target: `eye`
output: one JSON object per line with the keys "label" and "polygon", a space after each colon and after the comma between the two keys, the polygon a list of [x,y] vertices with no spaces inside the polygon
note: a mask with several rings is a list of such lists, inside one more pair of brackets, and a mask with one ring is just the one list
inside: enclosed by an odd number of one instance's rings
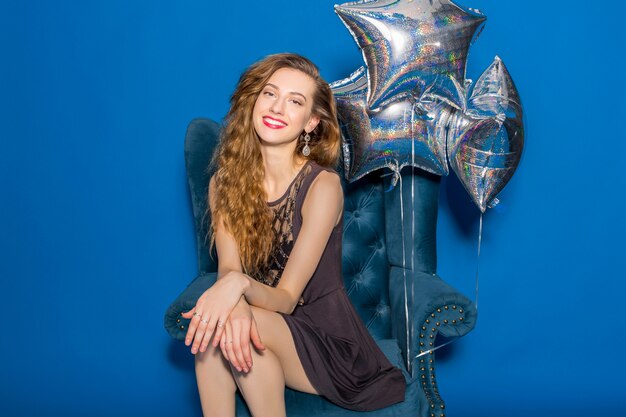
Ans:
{"label": "eye", "polygon": [[295,104],[299,106],[302,106],[302,102],[300,100],[296,99],[291,99],[291,101]]}
{"label": "eye", "polygon": [[263,92],[263,94],[270,97],[274,97],[274,95],[275,95],[273,91],[267,90]]}

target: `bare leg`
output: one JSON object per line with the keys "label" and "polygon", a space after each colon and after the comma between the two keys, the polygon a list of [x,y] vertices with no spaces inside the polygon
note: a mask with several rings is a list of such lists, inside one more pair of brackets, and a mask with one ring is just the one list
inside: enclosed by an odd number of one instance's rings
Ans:
{"label": "bare leg", "polygon": [[210,346],[205,353],[196,353],[196,375],[204,416],[231,417],[235,415],[235,392],[238,385],[254,417],[281,417],[286,415],[284,400],[285,385],[297,390],[313,394],[318,394],[307,378],[296,351],[290,330],[282,317],[277,313],[251,306],[252,311],[262,339],[267,349],[261,353],[252,348],[253,365],[249,373],[241,373],[230,367],[223,357],[221,351]]}
{"label": "bare leg", "polygon": [[318,394],[307,378],[296,351],[290,330],[284,320],[279,314],[251,306],[253,314],[266,350],[260,353],[253,350],[253,365],[249,373],[240,373],[233,369],[233,374],[250,410],[255,417],[278,417],[285,416],[284,391],[285,385],[300,391],[314,394]]}
{"label": "bare leg", "polygon": [[236,369],[232,368],[233,374],[243,396],[251,412],[254,417],[286,417],[284,398],[285,381],[281,365],[277,357],[268,349],[260,353],[254,351],[252,354],[253,366],[247,374],[238,372]]}
{"label": "bare leg", "polygon": [[291,388],[300,391],[312,394],[318,394],[308,379],[298,356],[290,330],[282,316],[278,313],[251,306],[252,311],[258,326],[261,337],[264,343],[279,359],[285,378],[286,385]]}
{"label": "bare leg", "polygon": [[219,348],[215,349],[210,344],[208,348],[204,353],[198,352],[195,356],[195,364],[196,376],[200,397],[202,407],[203,415],[207,417],[235,417],[235,393],[237,388],[229,365],[223,357]]}

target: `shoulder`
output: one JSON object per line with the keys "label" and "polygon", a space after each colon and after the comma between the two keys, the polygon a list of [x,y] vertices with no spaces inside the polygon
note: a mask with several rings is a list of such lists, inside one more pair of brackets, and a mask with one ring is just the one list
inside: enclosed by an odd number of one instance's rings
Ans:
{"label": "shoulder", "polygon": [[341,184],[341,180],[339,174],[333,169],[319,164],[315,161],[311,161],[311,167],[313,180],[311,186],[317,183],[321,183],[323,187],[333,187],[338,189],[342,188]]}
{"label": "shoulder", "polygon": [[322,169],[315,177],[312,182],[310,188],[309,193],[314,192],[314,190],[318,190],[318,192],[329,193],[338,193],[343,194],[343,191],[340,178],[338,174],[334,171],[330,171]]}
{"label": "shoulder", "polygon": [[343,190],[341,180],[339,174],[331,168],[325,167],[312,160],[311,166],[312,168],[312,180],[308,190],[307,195],[312,194],[315,196],[320,196],[323,198],[327,198],[333,196],[333,195],[338,196],[343,200]]}
{"label": "shoulder", "polygon": [[302,210],[303,217],[307,217],[307,213],[310,215],[319,215],[319,213],[324,212],[333,217],[335,213],[339,213],[343,211],[343,190],[340,177],[335,171],[325,169],[322,167],[316,174],[309,188],[303,203]]}

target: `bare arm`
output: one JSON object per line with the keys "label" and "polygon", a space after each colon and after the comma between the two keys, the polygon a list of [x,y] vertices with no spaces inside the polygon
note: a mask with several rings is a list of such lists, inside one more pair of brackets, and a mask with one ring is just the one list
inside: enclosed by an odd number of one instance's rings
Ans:
{"label": "bare arm", "polygon": [[[238,244],[232,235],[226,231],[221,219],[216,218],[217,225],[215,233],[215,242],[218,258],[218,280],[230,272],[242,272],[242,266],[239,253]],[[212,216],[215,212],[215,204],[216,192],[215,177],[212,177],[209,183],[209,203]]]}
{"label": "bare arm", "polygon": [[[302,210],[303,224],[278,286],[274,288],[258,282],[242,272],[238,246],[233,236],[226,232],[222,223],[218,222],[215,238],[219,260],[218,275],[220,279],[200,297],[194,308],[182,316],[191,319],[185,343],[189,346],[193,341],[192,352],[204,351],[212,337],[214,346],[221,341],[225,325],[228,326],[233,314],[242,304],[247,308],[247,303],[269,310],[290,314],[297,304],[303,291],[315,270],[334,227],[341,219],[343,208],[343,194],[339,178],[335,173],[322,172],[313,182],[305,199]],[[232,362],[232,356],[228,353],[228,357]],[[210,188],[214,186],[212,180]]]}
{"label": "bare arm", "polygon": [[[252,365],[252,359],[250,353],[250,341],[260,350],[265,349],[259,335],[257,327],[247,302],[243,297],[243,284],[248,280],[231,280],[223,278],[237,274],[243,275],[241,272],[242,268],[239,256],[238,246],[234,238],[225,230],[222,220],[216,217],[215,243],[218,254],[218,281],[200,297],[195,307],[182,316],[186,318],[192,319],[186,337],[186,344],[190,345],[193,340],[192,353],[204,352],[207,348],[212,335],[214,347],[219,343],[224,356],[239,370],[247,371]],[[223,317],[218,321],[218,317],[206,312],[217,304],[205,301],[209,292],[220,286],[224,288],[230,286],[233,299],[232,307],[227,308],[227,317]],[[211,212],[215,214],[215,197],[216,193],[214,180],[212,176],[209,186],[209,203]],[[227,334],[233,335],[241,342],[236,345],[225,339]],[[203,314],[207,318],[206,326],[201,326]]]}

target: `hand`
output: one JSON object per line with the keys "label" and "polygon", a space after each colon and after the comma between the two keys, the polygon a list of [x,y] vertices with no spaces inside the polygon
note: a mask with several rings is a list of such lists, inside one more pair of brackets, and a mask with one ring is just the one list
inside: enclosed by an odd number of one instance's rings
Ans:
{"label": "hand", "polygon": [[240,300],[243,293],[248,282],[246,276],[238,272],[230,272],[220,279],[210,288],[201,295],[194,308],[187,312],[182,314],[183,317],[191,320],[185,340],[185,344],[188,346],[192,345],[191,351],[194,355],[199,351],[204,352],[213,337],[215,347],[223,334],[224,326],[231,312]]}
{"label": "hand", "polygon": [[[220,348],[225,358],[240,372],[248,372],[252,366],[251,342],[257,350],[264,350],[265,347],[260,338],[257,326],[248,303],[242,298],[235,308],[232,311],[225,325],[225,330],[220,340]],[[216,345],[215,338],[212,344]]]}

